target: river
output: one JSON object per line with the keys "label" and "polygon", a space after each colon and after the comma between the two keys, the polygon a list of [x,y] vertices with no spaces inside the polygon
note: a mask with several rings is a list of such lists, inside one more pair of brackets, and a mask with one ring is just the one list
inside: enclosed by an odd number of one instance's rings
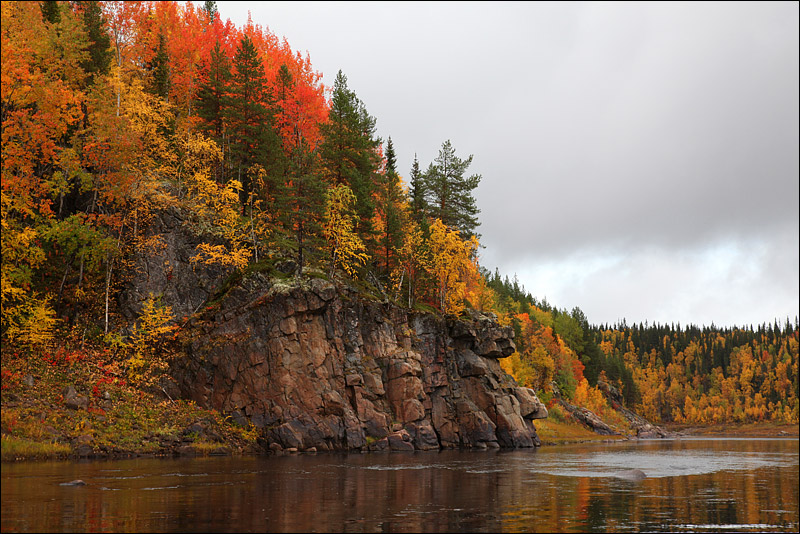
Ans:
{"label": "river", "polygon": [[[207,532],[211,531],[304,532],[573,532],[646,531],[699,532],[732,531],[798,531],[798,439],[722,439],[718,438],[616,442],[544,447],[535,450],[346,454],[308,454],[273,457],[227,457],[65,462],[34,462],[2,465],[2,532]],[[648,477],[639,481],[627,477],[630,469],[642,470]],[[86,486],[62,485],[81,478]]]}

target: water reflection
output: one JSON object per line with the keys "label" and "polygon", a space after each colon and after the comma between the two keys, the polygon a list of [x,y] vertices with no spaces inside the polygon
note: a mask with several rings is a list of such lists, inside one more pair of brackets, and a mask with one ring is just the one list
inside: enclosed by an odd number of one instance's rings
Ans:
{"label": "water reflection", "polygon": [[[545,448],[534,451],[492,452],[446,452],[393,454],[292,456],[286,457],[185,459],[4,465],[2,477],[2,531],[161,531],[182,532],[215,531],[332,532],[508,532],[688,530],[797,530],[798,524],[798,444],[796,440],[685,440],[676,441]],[[650,476],[636,483],[614,476],[621,470],[639,468]],[[88,483],[83,487],[58,486],[77,477]]]}

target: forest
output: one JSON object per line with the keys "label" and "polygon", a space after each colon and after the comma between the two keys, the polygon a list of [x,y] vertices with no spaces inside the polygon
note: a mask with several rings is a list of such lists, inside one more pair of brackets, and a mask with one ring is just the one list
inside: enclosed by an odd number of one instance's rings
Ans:
{"label": "forest", "polygon": [[[379,139],[373,118],[340,70],[331,88],[323,85],[309,58],[252,20],[240,28],[221,18],[216,3],[46,1],[2,2],[2,359],[50,359],[64,351],[97,350],[110,355],[130,384],[142,383],[165,368],[155,347],[172,332],[176,318],[152,295],[135,326],[128,325],[117,309],[118,292],[131,277],[133,255],[164,246],[143,231],[159,210],[178,209],[195,232],[208,238],[196,248],[192,261],[242,271],[278,261],[291,262],[293,275],[326,277],[365,287],[398,306],[455,316],[470,308],[495,314],[501,324],[514,327],[517,352],[502,363],[520,384],[535,389],[543,400],[552,400],[554,385],[561,395],[602,415],[612,412],[597,383],[606,382],[621,390],[626,405],[653,421],[700,424],[769,421],[798,424],[798,321],[736,328],[665,325],[593,325],[578,307],[569,312],[536,300],[517,281],[479,264],[479,212],[473,193],[483,178],[468,171],[474,156],[459,155],[449,140],[444,140],[433,162],[415,162],[404,179],[391,138]],[[20,379],[3,369],[3,382]]]}

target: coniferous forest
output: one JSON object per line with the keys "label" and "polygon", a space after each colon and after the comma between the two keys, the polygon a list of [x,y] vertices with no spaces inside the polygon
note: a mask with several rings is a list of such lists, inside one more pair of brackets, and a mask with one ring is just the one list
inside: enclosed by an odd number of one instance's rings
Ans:
{"label": "coniferous forest", "polygon": [[113,360],[120,379],[136,387],[164,368],[156,346],[176,328],[170,312],[152,295],[135,325],[129,325],[117,310],[119,290],[131,279],[133,254],[163,246],[143,231],[159,210],[179,210],[194,231],[209,238],[195,249],[192,262],[243,271],[274,262],[292,263],[292,274],[342,280],[406,308],[456,316],[470,308],[495,314],[501,324],[514,327],[517,352],[502,363],[520,384],[534,389],[547,401],[555,388],[570,401],[602,414],[611,410],[597,385],[602,381],[619,389],[626,405],[653,421],[698,424],[770,421],[798,424],[798,319],[739,327],[635,324],[594,325],[578,307],[569,312],[536,300],[517,280],[478,264],[480,211],[472,194],[483,178],[469,171],[473,156],[460,154],[449,140],[443,140],[436,159],[399,170],[391,137],[379,139],[373,118],[341,70],[330,88],[323,85],[310,60],[253,21],[239,28],[221,19],[216,3],[56,1],[2,3],[2,301],[3,387],[22,378],[5,367],[10,359],[77,360],[82,352],[103,353],[106,366]]}

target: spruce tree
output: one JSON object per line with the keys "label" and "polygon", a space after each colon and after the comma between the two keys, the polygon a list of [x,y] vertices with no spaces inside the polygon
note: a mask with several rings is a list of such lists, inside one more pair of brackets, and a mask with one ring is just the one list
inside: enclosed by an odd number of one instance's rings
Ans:
{"label": "spruce tree", "polygon": [[388,275],[391,271],[393,256],[402,245],[403,239],[402,231],[403,225],[403,213],[400,207],[404,194],[401,187],[400,178],[396,170],[396,156],[391,136],[387,142],[385,170],[378,183],[377,208],[383,220],[383,230],[379,239],[384,268],[384,273]]}
{"label": "spruce tree", "polygon": [[472,192],[480,182],[482,176],[475,174],[465,178],[464,174],[474,158],[471,154],[466,160],[458,158],[451,143],[448,139],[442,146],[434,163],[430,165],[423,178],[426,203],[429,207],[429,214],[431,218],[438,218],[446,225],[459,231],[463,239],[476,235],[475,230],[479,223],[476,215],[481,211],[477,208]]}
{"label": "spruce tree", "polygon": [[283,64],[279,70],[277,82],[277,95],[278,105],[283,107],[276,127],[283,133],[282,156],[275,166],[278,170],[275,175],[283,178],[275,186],[273,207],[296,253],[298,273],[302,273],[310,252],[319,248],[320,219],[324,210],[325,189],[315,162],[317,161],[315,152],[303,136],[299,127],[300,118],[300,109],[295,99],[295,83],[287,66]]}
{"label": "spruce tree", "polygon": [[168,98],[171,84],[170,79],[170,72],[169,59],[166,48],[166,38],[162,31],[159,35],[159,43],[153,59],[150,63],[150,68],[152,72],[152,78],[150,88],[151,92],[165,99]]}
{"label": "spruce tree", "polygon": [[205,76],[198,89],[196,109],[198,114],[205,122],[203,129],[208,134],[222,147],[225,109],[227,104],[226,96],[231,77],[231,69],[230,62],[221,47],[218,40],[211,52],[208,65],[205,70]]}
{"label": "spruce tree", "polygon": [[250,171],[252,166],[258,164],[267,169],[267,176],[271,176],[269,165],[269,157],[277,148],[277,137],[272,129],[272,117],[269,111],[270,97],[265,92],[266,75],[263,63],[254,44],[247,34],[241,40],[233,60],[234,71],[231,80],[229,105],[226,109],[226,117],[231,133],[231,151],[234,167],[232,175],[242,183],[241,199],[244,207],[253,191],[252,177]]}
{"label": "spruce tree", "polygon": [[51,0],[46,0],[41,3],[41,8],[43,20],[52,24],[55,24],[61,21],[61,15],[59,6],[57,1]]}
{"label": "spruce tree", "polygon": [[89,42],[88,50],[89,54],[87,59],[82,64],[83,70],[87,73],[89,84],[93,82],[95,75],[103,75],[108,73],[113,55],[110,38],[105,29],[105,23],[99,1],[84,1],[79,3],[83,9],[83,18]]}
{"label": "spruce tree", "polygon": [[424,190],[423,175],[420,169],[416,152],[410,175],[410,184],[409,193],[412,217],[418,222],[425,218],[426,211],[425,197]]}
{"label": "spruce tree", "polygon": [[218,12],[217,6],[217,2],[215,1],[206,0],[203,5],[203,9],[207,16],[209,21],[213,21],[215,18]]}

